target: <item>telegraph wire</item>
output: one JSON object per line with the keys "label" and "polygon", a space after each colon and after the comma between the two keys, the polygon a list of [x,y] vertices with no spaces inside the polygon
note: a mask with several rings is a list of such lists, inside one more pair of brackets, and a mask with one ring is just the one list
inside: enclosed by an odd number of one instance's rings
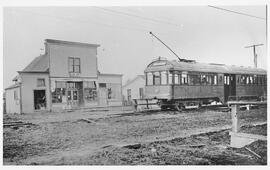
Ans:
{"label": "telegraph wire", "polygon": [[[133,25],[132,29],[131,27],[122,26],[118,24],[117,26],[112,25],[110,24],[98,22],[91,19],[84,20],[80,19],[77,19],[69,17],[70,18],[58,16],[45,14],[40,13],[36,12],[34,12],[26,10],[17,9],[12,11],[19,12],[28,13],[37,15],[47,17],[54,18],[52,19],[65,20],[71,22],[88,23],[98,25],[105,27],[110,27],[116,29],[120,29],[131,30],[146,33],[146,34],[149,33],[149,29],[145,28],[141,28],[135,27]],[[167,33],[158,31],[160,34],[167,35]]]}
{"label": "telegraph wire", "polygon": [[263,20],[266,20],[266,18],[256,16],[245,13],[240,12],[227,9],[223,8],[222,8],[215,6],[208,5],[208,7],[214,8],[219,10],[223,10],[224,11],[233,13],[241,15],[255,18]]}
{"label": "telegraph wire", "polygon": [[133,17],[141,19],[150,21],[158,23],[166,24],[178,27],[182,27],[179,25],[174,23],[168,22],[161,20],[152,18],[146,17],[141,16],[129,13],[123,12],[118,11],[105,8],[99,7],[98,8],[97,6],[93,8],[101,9],[101,10],[113,13],[115,13],[128,16],[131,17]]}
{"label": "telegraph wire", "polygon": [[74,22],[87,23],[101,25],[105,27],[110,27],[114,28],[123,29],[134,30],[142,32],[149,32],[149,30],[141,28],[131,27],[133,28],[122,26],[114,26],[109,24],[93,21],[95,20],[89,20],[91,19],[84,20],[72,18],[62,17],[60,16],[50,15],[34,12],[25,10],[21,10],[20,8],[20,10],[16,9],[17,12],[22,12],[34,14],[36,15],[48,17],[56,19],[64,20]]}

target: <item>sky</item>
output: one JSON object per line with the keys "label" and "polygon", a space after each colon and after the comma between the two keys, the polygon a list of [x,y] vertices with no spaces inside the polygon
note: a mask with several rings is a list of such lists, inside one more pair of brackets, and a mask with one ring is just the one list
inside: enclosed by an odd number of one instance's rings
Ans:
{"label": "sky", "polygon": [[3,14],[3,86],[5,88],[12,84],[12,80],[17,74],[17,72],[23,69],[37,56],[44,53],[44,39],[54,39],[87,43],[98,44],[102,45],[98,48],[98,68],[101,73],[110,73],[123,74],[123,85],[129,79],[133,79],[136,75],[143,74],[145,68],[152,60],[160,56],[172,60],[178,59],[168,49],[148,33],[151,31],[171,48],[182,58],[194,60],[198,62],[211,63],[218,63],[230,65],[247,66],[253,67],[253,49],[244,47],[255,44],[265,44],[256,48],[258,56],[258,67],[267,69],[266,40],[266,20],[264,19],[266,14],[265,6],[217,6],[219,7],[259,17],[257,18],[238,14],[206,6],[149,6],[93,7],[95,6],[81,7],[76,7],[4,7]]}

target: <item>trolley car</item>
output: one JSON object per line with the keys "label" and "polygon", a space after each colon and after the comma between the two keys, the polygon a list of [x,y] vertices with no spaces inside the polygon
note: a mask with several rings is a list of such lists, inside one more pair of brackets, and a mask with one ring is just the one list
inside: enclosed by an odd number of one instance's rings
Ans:
{"label": "trolley car", "polygon": [[147,99],[157,99],[161,109],[175,109],[180,110],[189,105],[196,105],[209,104],[215,101],[216,102],[226,103],[230,98],[240,96],[253,96],[257,97],[266,96],[267,84],[267,74],[266,70],[257,68],[247,67],[231,66],[220,64],[215,64],[199,63],[191,60],[188,62],[183,62],[174,60],[169,62],[167,59],[158,58],[149,64],[145,70],[146,79],[145,94]]}

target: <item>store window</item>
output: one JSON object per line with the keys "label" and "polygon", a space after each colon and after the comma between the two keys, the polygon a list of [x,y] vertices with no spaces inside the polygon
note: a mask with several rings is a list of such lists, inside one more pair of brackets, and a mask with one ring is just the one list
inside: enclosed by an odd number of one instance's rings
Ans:
{"label": "store window", "polygon": [[66,87],[66,83],[63,81],[56,81],[55,84],[55,89],[53,93],[52,91],[52,103],[61,103],[65,101],[63,98],[65,98]]}
{"label": "store window", "polygon": [[96,101],[97,99],[97,91],[96,82],[94,81],[85,81],[83,85],[84,89],[84,96],[86,101]]}

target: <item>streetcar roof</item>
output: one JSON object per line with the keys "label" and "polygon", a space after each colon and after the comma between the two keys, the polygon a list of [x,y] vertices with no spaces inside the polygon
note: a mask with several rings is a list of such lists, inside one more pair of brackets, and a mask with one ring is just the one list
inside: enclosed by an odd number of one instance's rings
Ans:
{"label": "streetcar roof", "polygon": [[264,75],[267,73],[266,70],[258,68],[249,67],[237,66],[230,66],[222,64],[207,63],[189,62],[179,62],[175,60],[171,61],[167,60],[155,60],[149,64],[145,70],[145,72],[155,71],[170,70],[188,71],[197,72],[219,73],[238,74],[253,74]]}

